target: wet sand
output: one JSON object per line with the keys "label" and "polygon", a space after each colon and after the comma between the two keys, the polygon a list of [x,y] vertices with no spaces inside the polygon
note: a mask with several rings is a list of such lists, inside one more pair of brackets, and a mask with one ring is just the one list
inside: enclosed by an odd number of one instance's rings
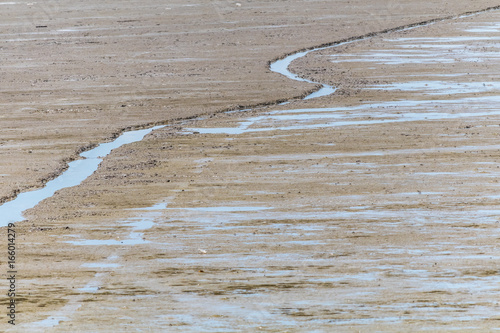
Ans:
{"label": "wet sand", "polygon": [[[152,34],[153,23],[169,25],[166,41],[177,27],[180,41],[167,52],[132,61],[133,51],[168,47],[136,38],[117,57],[132,62],[123,68],[115,58],[96,79],[102,86],[72,80],[47,82],[48,96],[33,88],[8,103],[2,151],[5,157],[3,195],[7,196],[17,189],[40,185],[39,179],[48,179],[83,147],[103,141],[124,128],[156,123],[169,124],[138,142],[113,151],[90,178],[77,187],[62,190],[27,213],[27,220],[18,224],[19,301],[18,331],[158,331],[394,331],[445,330],[482,331],[494,329],[498,324],[497,211],[497,161],[499,116],[497,112],[497,60],[498,11],[444,22],[406,32],[386,34],[347,46],[311,53],[293,63],[291,70],[303,77],[340,88],[334,95],[239,113],[213,114],[220,110],[305,96],[315,86],[293,81],[270,72],[266,63],[289,52],[370,32],[487,7],[492,3],[484,2],[432,9],[409,1],[399,6],[381,6],[379,14],[362,5],[331,9],[327,2],[311,2],[305,18],[300,3],[289,3],[286,11],[280,3],[242,2],[240,6],[201,10],[200,6],[170,6],[213,31],[183,33],[185,21],[166,22],[145,5],[146,18],[135,21],[126,7],[114,10],[102,18],[87,18],[100,29],[78,38],[52,36],[50,42],[73,52],[82,61],[70,61],[60,68],[74,74],[111,50],[92,49],[83,60],[70,41],[94,37],[88,41],[121,40],[126,34]],[[139,80],[136,75],[156,60],[187,58],[197,47],[207,60],[193,59],[163,71],[156,68]],[[100,24],[122,16],[128,28],[105,30]],[[79,104],[57,111],[54,101],[71,95]],[[8,69],[13,82],[26,86],[15,72],[15,63]],[[54,18],[55,31],[74,25]],[[19,114],[21,108],[34,104],[39,111]],[[189,121],[175,119],[204,113],[210,115]],[[217,41],[221,42],[213,53],[201,52]],[[89,104],[103,106],[82,117]],[[367,11],[377,19],[362,26]],[[24,39],[16,50],[34,47]],[[37,38],[49,38],[53,31],[37,33]],[[81,95],[66,92],[80,85]],[[118,86],[105,93],[109,81]],[[48,70],[41,62],[37,75]],[[37,43],[49,48],[49,39]],[[260,39],[246,29],[267,37]],[[71,5],[59,4],[59,12]]]}

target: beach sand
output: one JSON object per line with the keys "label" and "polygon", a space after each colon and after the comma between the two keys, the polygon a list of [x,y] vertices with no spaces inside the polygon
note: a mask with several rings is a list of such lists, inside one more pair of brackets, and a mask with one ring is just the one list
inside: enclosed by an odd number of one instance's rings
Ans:
{"label": "beach sand", "polygon": [[[81,151],[112,138],[125,129],[167,124],[139,142],[121,147],[106,157],[96,172],[79,186],[62,190],[26,213],[26,221],[16,223],[17,326],[0,321],[2,331],[98,332],[145,331],[291,331],[485,331],[498,327],[497,206],[498,117],[496,110],[498,51],[490,37],[499,35],[495,25],[500,14],[491,12],[460,19],[447,19],[427,27],[382,34],[345,46],[311,53],[292,63],[290,70],[305,78],[339,87],[334,95],[304,101],[300,99],[319,86],[291,80],[269,70],[269,62],[295,51],[413,23],[484,9],[498,4],[492,1],[464,2],[364,1],[254,1],[172,2],[162,5],[148,1],[74,3],[58,0],[47,4],[2,4],[2,130],[0,134],[0,195],[5,201],[58,175]],[[253,124],[236,135],[225,129],[240,127],[251,120]],[[252,112],[220,113],[250,107]]]}

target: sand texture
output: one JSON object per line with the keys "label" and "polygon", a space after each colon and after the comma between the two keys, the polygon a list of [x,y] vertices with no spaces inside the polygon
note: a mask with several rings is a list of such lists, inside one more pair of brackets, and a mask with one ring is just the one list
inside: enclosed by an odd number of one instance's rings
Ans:
{"label": "sand texture", "polygon": [[[257,1],[126,1],[60,1],[44,3],[0,3],[1,63],[0,197],[5,202],[58,176],[77,155],[128,130],[166,124],[140,141],[114,149],[82,184],[61,190],[25,213],[26,220],[16,223],[17,307],[16,327],[0,319],[1,332],[384,332],[443,331],[488,332],[500,326],[498,251],[499,130],[500,13],[494,1]],[[268,64],[289,54],[323,45],[327,47],[293,61],[289,71],[318,84],[292,80],[270,70]],[[323,83],[338,88],[332,95],[302,100]],[[7,277],[6,255],[0,258],[3,277]]]}

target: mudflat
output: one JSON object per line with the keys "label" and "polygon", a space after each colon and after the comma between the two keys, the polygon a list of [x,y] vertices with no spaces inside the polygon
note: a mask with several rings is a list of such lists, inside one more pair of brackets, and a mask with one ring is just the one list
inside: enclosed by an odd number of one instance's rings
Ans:
{"label": "mudflat", "polygon": [[[17,224],[17,326],[1,322],[2,330],[63,332],[70,331],[347,331],[490,330],[498,326],[497,208],[498,106],[498,12],[493,10],[462,17],[456,15],[498,5],[492,1],[466,2],[316,1],[171,2],[160,6],[154,2],[60,2],[44,3],[2,3],[2,66],[1,197],[8,200],[57,176],[80,152],[116,136],[124,130],[166,124],[141,141],[115,150],[105,158],[96,172],[79,186],[64,189],[25,213],[26,220]],[[289,70],[306,79],[338,87],[335,94],[305,101],[301,99],[319,85],[295,81],[269,71],[269,63],[291,52],[371,33],[370,38],[308,54],[292,63]],[[444,17],[431,25],[387,33],[379,31]]]}

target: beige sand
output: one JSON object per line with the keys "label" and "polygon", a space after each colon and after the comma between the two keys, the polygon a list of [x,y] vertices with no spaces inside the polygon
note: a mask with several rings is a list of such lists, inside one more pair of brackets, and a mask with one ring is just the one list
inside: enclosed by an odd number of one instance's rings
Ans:
{"label": "beige sand", "polygon": [[[331,62],[331,53],[352,54],[393,48],[387,38],[453,36],[466,33],[464,29],[499,21],[495,12],[460,20],[449,20],[409,32],[381,36],[348,47],[313,53],[293,63],[292,69],[311,79],[340,86],[337,94],[316,100],[259,108],[244,114],[221,114],[186,123],[175,120],[249,105],[268,104],[304,95],[316,86],[295,82],[269,71],[267,62],[296,50],[406,24],[497,5],[491,1],[423,4],[409,1],[402,3],[376,1],[368,6],[363,2],[241,2],[218,1],[201,4],[180,2],[159,8],[154,2],[107,3],[54,3],[50,6],[14,6],[5,23],[3,112],[1,190],[4,201],[20,190],[38,186],[55,175],[84,147],[107,140],[121,130],[156,123],[170,124],[165,130],[156,131],[141,142],[114,150],[94,175],[78,187],[63,190],[28,212],[27,221],[17,224],[19,309],[17,331],[45,331],[61,331],[312,331],[347,331],[488,330],[498,326],[496,225],[495,208],[498,116],[309,129],[257,132],[238,135],[187,134],[182,128],[228,127],[253,116],[279,109],[358,106],[362,102],[439,99],[419,92],[371,90],[369,85],[408,81],[408,73],[442,73],[442,66],[376,66],[372,64]],[[494,82],[495,58],[475,64],[458,60],[446,73],[476,72],[475,82]],[[131,225],[141,216],[156,223],[151,228],[139,233]],[[493,89],[463,95],[460,97],[494,97]],[[107,240],[110,245],[74,245],[81,240]],[[171,210],[137,210],[165,202]],[[4,320],[2,330],[10,328]]]}

